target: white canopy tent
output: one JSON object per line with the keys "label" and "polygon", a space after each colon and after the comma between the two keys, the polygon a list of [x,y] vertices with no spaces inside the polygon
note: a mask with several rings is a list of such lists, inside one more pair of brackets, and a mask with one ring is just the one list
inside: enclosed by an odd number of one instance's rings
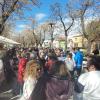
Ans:
{"label": "white canopy tent", "polygon": [[5,37],[1,36],[0,37],[0,43],[7,43],[11,44],[20,45],[20,43],[14,41]]}

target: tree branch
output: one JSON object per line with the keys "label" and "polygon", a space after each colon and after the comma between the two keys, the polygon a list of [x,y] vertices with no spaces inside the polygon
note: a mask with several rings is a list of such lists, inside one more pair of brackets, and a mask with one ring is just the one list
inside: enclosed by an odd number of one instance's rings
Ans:
{"label": "tree branch", "polygon": [[39,7],[40,5],[38,1],[39,0],[31,0],[31,2],[35,5]]}
{"label": "tree branch", "polygon": [[80,11],[82,11],[81,16],[84,16],[87,9],[88,9],[88,5],[87,5]]}
{"label": "tree branch", "polygon": [[70,25],[67,29],[66,31],[67,31],[73,26],[74,22],[74,18],[72,18],[72,21]]}
{"label": "tree branch", "polygon": [[59,15],[60,20],[63,26],[64,30],[66,30],[66,27],[61,15]]}
{"label": "tree branch", "polygon": [[85,25],[84,21],[84,17],[82,15],[80,19],[81,20],[81,24],[82,32],[85,38],[88,39],[88,36],[85,29],[85,27],[84,23]]}
{"label": "tree branch", "polygon": [[11,13],[15,10],[15,7],[19,0],[16,0],[11,7],[9,11],[8,9],[8,13],[12,14]]}
{"label": "tree branch", "polygon": [[6,0],[4,0],[4,2],[2,6],[2,21],[0,25],[0,33],[1,35],[4,28],[4,25],[6,21],[14,10],[15,10],[15,6],[19,0],[16,0],[13,4],[8,11],[4,12],[6,11],[4,9],[7,4]]}
{"label": "tree branch", "polygon": [[65,33],[66,37],[67,35],[67,31],[73,26],[74,22],[74,18],[72,18],[72,21],[69,27],[67,29],[66,26],[61,16],[62,15],[59,15],[61,23],[62,23]]}
{"label": "tree branch", "polygon": [[4,4],[0,3],[1,6],[4,6],[2,5]]}

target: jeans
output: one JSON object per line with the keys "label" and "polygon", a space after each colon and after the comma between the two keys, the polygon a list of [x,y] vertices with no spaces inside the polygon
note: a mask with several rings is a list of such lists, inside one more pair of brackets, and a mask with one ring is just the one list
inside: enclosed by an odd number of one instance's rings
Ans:
{"label": "jeans", "polygon": [[77,76],[80,76],[81,75],[82,67],[81,66],[79,67],[75,67],[74,72],[76,71],[77,72]]}
{"label": "jeans", "polygon": [[24,94],[23,93],[23,82],[21,83],[19,83],[20,89],[20,95]]}

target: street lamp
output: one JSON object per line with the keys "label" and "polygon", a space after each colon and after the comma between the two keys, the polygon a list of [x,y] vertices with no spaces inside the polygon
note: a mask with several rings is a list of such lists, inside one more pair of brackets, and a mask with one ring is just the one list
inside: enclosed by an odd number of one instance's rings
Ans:
{"label": "street lamp", "polygon": [[56,25],[52,22],[49,23],[51,30],[51,43],[50,48],[53,48],[53,42],[54,38],[53,37],[54,27],[52,26]]}

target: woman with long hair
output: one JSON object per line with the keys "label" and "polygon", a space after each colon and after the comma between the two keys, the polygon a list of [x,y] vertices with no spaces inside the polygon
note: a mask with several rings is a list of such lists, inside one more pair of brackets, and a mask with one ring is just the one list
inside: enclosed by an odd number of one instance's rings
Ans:
{"label": "woman with long hair", "polygon": [[37,83],[37,79],[39,76],[39,70],[40,66],[39,65],[35,60],[32,60],[28,62],[26,66],[24,77],[24,84],[23,89],[23,93],[20,99],[18,100],[29,100],[31,94],[34,88],[36,83]]}
{"label": "woman with long hair", "polygon": [[39,78],[37,83],[33,91],[30,99],[33,100],[68,100],[72,94],[72,89],[73,89],[70,75],[64,62],[62,61],[56,61],[52,66],[51,70],[49,71],[48,75],[46,74],[43,75]]}

